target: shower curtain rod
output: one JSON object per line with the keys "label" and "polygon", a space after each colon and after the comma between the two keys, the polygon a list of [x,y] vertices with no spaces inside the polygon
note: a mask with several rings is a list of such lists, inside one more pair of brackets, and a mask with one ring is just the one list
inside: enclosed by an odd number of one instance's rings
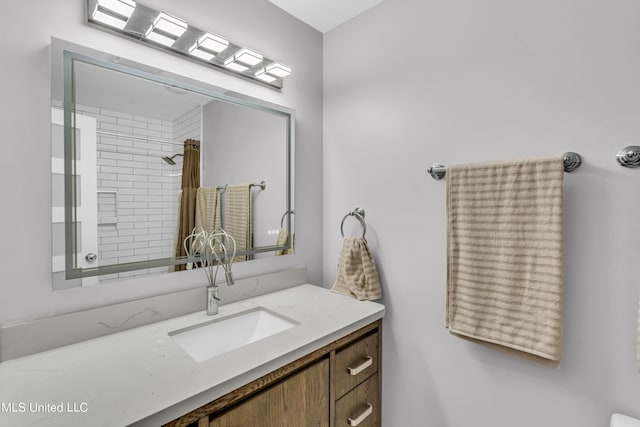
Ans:
{"label": "shower curtain rod", "polygon": [[96,133],[100,135],[111,136],[129,139],[134,139],[149,142],[156,142],[165,144],[169,144],[183,146],[183,143],[173,142],[175,141],[165,139],[148,136],[132,134],[120,132],[111,132],[107,131],[97,130]]}
{"label": "shower curtain rod", "polygon": [[[578,153],[572,152],[563,152],[564,171],[569,173],[573,172],[580,167],[582,161],[581,157]],[[435,180],[440,180],[444,178],[447,170],[446,166],[438,164],[439,165],[434,165],[428,168],[427,171]]]}

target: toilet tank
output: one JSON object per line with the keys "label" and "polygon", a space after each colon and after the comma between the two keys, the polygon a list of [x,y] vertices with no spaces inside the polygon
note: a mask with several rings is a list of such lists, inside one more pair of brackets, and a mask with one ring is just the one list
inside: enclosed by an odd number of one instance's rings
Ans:
{"label": "toilet tank", "polygon": [[640,420],[635,418],[619,414],[613,414],[611,418],[610,427],[640,427]]}

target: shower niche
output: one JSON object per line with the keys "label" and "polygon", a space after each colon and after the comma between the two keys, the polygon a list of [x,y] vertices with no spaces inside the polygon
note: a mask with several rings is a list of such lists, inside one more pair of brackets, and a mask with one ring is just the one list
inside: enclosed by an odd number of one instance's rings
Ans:
{"label": "shower niche", "polygon": [[[52,38],[52,187],[53,273],[54,290],[171,272],[190,261],[177,252],[185,145],[188,140],[199,144],[199,186],[221,189],[219,203],[225,204],[224,186],[240,184],[267,184],[251,186],[250,216],[251,236],[243,255],[249,260],[285,252],[291,245],[290,239],[278,245],[277,240],[282,225],[291,236],[293,215],[284,215],[293,210],[292,196],[293,111],[117,57]],[[234,221],[229,212],[222,216],[223,225]]]}

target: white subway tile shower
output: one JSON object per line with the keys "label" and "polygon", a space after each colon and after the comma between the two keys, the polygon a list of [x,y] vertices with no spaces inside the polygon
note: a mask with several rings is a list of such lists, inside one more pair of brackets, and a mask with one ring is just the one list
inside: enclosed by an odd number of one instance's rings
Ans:
{"label": "white subway tile shower", "polygon": [[[197,108],[171,121],[87,106],[80,106],[77,112],[97,118],[98,130],[136,135],[136,139],[110,135],[98,135],[97,147],[98,209],[98,248],[100,265],[105,265],[171,257],[175,250],[175,231],[178,214],[178,204],[181,184],[182,156],[174,157],[176,165],[169,165],[161,158],[183,152],[181,145],[140,140],[140,137],[162,138],[180,144],[187,138],[201,139],[201,110]],[[101,276],[100,282],[104,282],[163,273],[169,271],[169,266]]]}

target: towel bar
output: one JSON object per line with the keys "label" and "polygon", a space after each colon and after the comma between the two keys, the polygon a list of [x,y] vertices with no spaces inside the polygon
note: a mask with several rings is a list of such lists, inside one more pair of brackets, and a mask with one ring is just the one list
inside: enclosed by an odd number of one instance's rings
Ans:
{"label": "towel bar", "polygon": [[364,239],[366,232],[366,224],[364,220],[365,212],[363,208],[357,207],[354,210],[346,214],[343,218],[341,222],[340,230],[343,238],[345,237],[343,227],[345,221],[349,216],[353,216],[359,221],[363,228],[362,236]]}
{"label": "towel bar", "polygon": [[[564,171],[569,173],[573,172],[581,166],[582,160],[581,156],[577,153],[573,152],[563,152]],[[426,171],[431,175],[433,179],[438,180],[442,180],[445,176],[447,171],[446,166],[439,164],[431,166]],[[635,155],[640,156],[640,147],[634,147],[638,149]],[[640,157],[637,160],[636,160],[640,166]],[[620,153],[617,155],[620,156]]]}
{"label": "towel bar", "polygon": [[[267,185],[267,182],[263,180],[259,183],[253,183],[249,184],[249,187],[258,187],[262,190],[265,190]],[[222,192],[226,191],[226,190],[229,185],[230,184],[226,184],[223,186],[217,186],[216,189]]]}

